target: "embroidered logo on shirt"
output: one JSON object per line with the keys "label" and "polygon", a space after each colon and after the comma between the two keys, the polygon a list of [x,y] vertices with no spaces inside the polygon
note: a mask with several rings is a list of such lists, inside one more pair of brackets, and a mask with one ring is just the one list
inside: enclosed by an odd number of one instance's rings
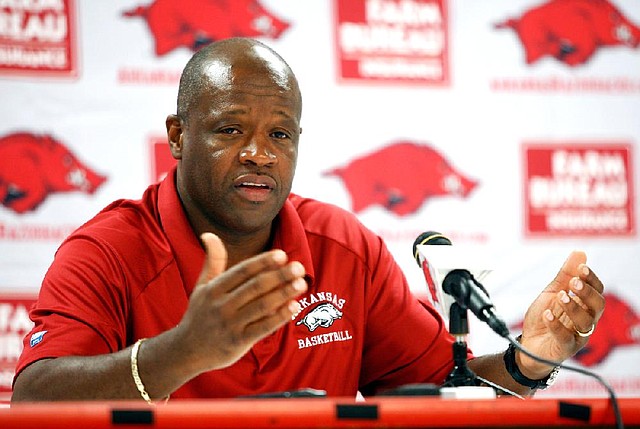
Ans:
{"label": "embroidered logo on shirt", "polygon": [[[347,322],[341,321],[347,300],[339,297],[337,294],[331,292],[319,291],[310,294],[298,300],[301,310],[291,318],[295,320],[300,314],[308,309],[308,311],[301,319],[296,322],[296,326],[305,325],[310,333],[319,328],[329,328],[337,321],[337,325],[343,325]],[[330,331],[297,339],[299,349],[307,348],[330,343],[348,341],[354,339],[347,329],[336,331]]]}
{"label": "embroidered logo on shirt", "polygon": [[[311,333],[320,327],[325,328],[330,327],[337,320],[342,318],[343,312],[330,303],[323,303],[318,305],[297,322],[296,326],[304,324]],[[318,346],[318,345],[351,340],[353,337],[350,335],[348,330],[343,330],[317,334],[297,340],[299,349]]]}
{"label": "embroidered logo on shirt", "polygon": [[334,320],[342,318],[343,313],[331,304],[329,303],[324,303],[317,306],[312,310],[303,318],[296,323],[296,325],[300,325],[304,323],[311,333],[320,326],[326,328],[333,324]]}
{"label": "embroidered logo on shirt", "polygon": [[48,331],[41,331],[33,334],[30,339],[30,347],[34,347],[42,341],[44,336],[47,332]]}

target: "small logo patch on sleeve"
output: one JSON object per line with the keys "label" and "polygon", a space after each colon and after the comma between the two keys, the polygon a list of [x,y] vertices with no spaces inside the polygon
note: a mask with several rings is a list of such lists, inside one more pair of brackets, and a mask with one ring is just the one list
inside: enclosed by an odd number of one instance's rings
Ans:
{"label": "small logo patch on sleeve", "polygon": [[33,334],[30,339],[30,347],[34,347],[42,341],[44,336],[47,332],[48,331],[41,331]]}

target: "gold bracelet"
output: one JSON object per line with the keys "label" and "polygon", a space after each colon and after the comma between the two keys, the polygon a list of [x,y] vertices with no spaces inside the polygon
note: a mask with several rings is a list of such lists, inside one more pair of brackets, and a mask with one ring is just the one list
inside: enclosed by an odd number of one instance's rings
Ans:
{"label": "gold bracelet", "polygon": [[138,367],[138,354],[140,346],[147,338],[142,338],[137,341],[133,346],[131,350],[131,370],[134,382],[142,398],[149,404],[154,405],[149,395],[146,391],[145,387],[140,377]]}

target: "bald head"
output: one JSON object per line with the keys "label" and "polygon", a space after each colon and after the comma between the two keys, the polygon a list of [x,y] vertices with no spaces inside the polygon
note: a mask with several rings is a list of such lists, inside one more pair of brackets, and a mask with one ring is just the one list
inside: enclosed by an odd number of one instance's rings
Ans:
{"label": "bald head", "polygon": [[206,46],[195,53],[184,68],[180,81],[177,104],[177,114],[181,119],[186,120],[193,103],[197,101],[203,91],[229,88],[241,78],[243,71],[259,72],[267,76],[284,91],[292,91],[298,98],[301,104],[301,96],[296,77],[291,69],[284,59],[272,49],[263,43],[253,39],[245,38],[231,38],[215,42]]}

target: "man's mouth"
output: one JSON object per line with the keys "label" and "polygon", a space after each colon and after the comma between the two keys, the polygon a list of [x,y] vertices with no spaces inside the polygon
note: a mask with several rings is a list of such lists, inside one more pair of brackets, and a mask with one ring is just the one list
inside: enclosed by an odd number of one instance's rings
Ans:
{"label": "man's mouth", "polygon": [[260,188],[271,189],[268,185],[259,183],[249,182],[243,182],[238,185],[240,187],[251,187]]}
{"label": "man's mouth", "polygon": [[270,176],[254,175],[246,175],[238,178],[234,183],[235,188],[239,190],[242,197],[252,202],[264,202],[275,188],[275,182]]}

